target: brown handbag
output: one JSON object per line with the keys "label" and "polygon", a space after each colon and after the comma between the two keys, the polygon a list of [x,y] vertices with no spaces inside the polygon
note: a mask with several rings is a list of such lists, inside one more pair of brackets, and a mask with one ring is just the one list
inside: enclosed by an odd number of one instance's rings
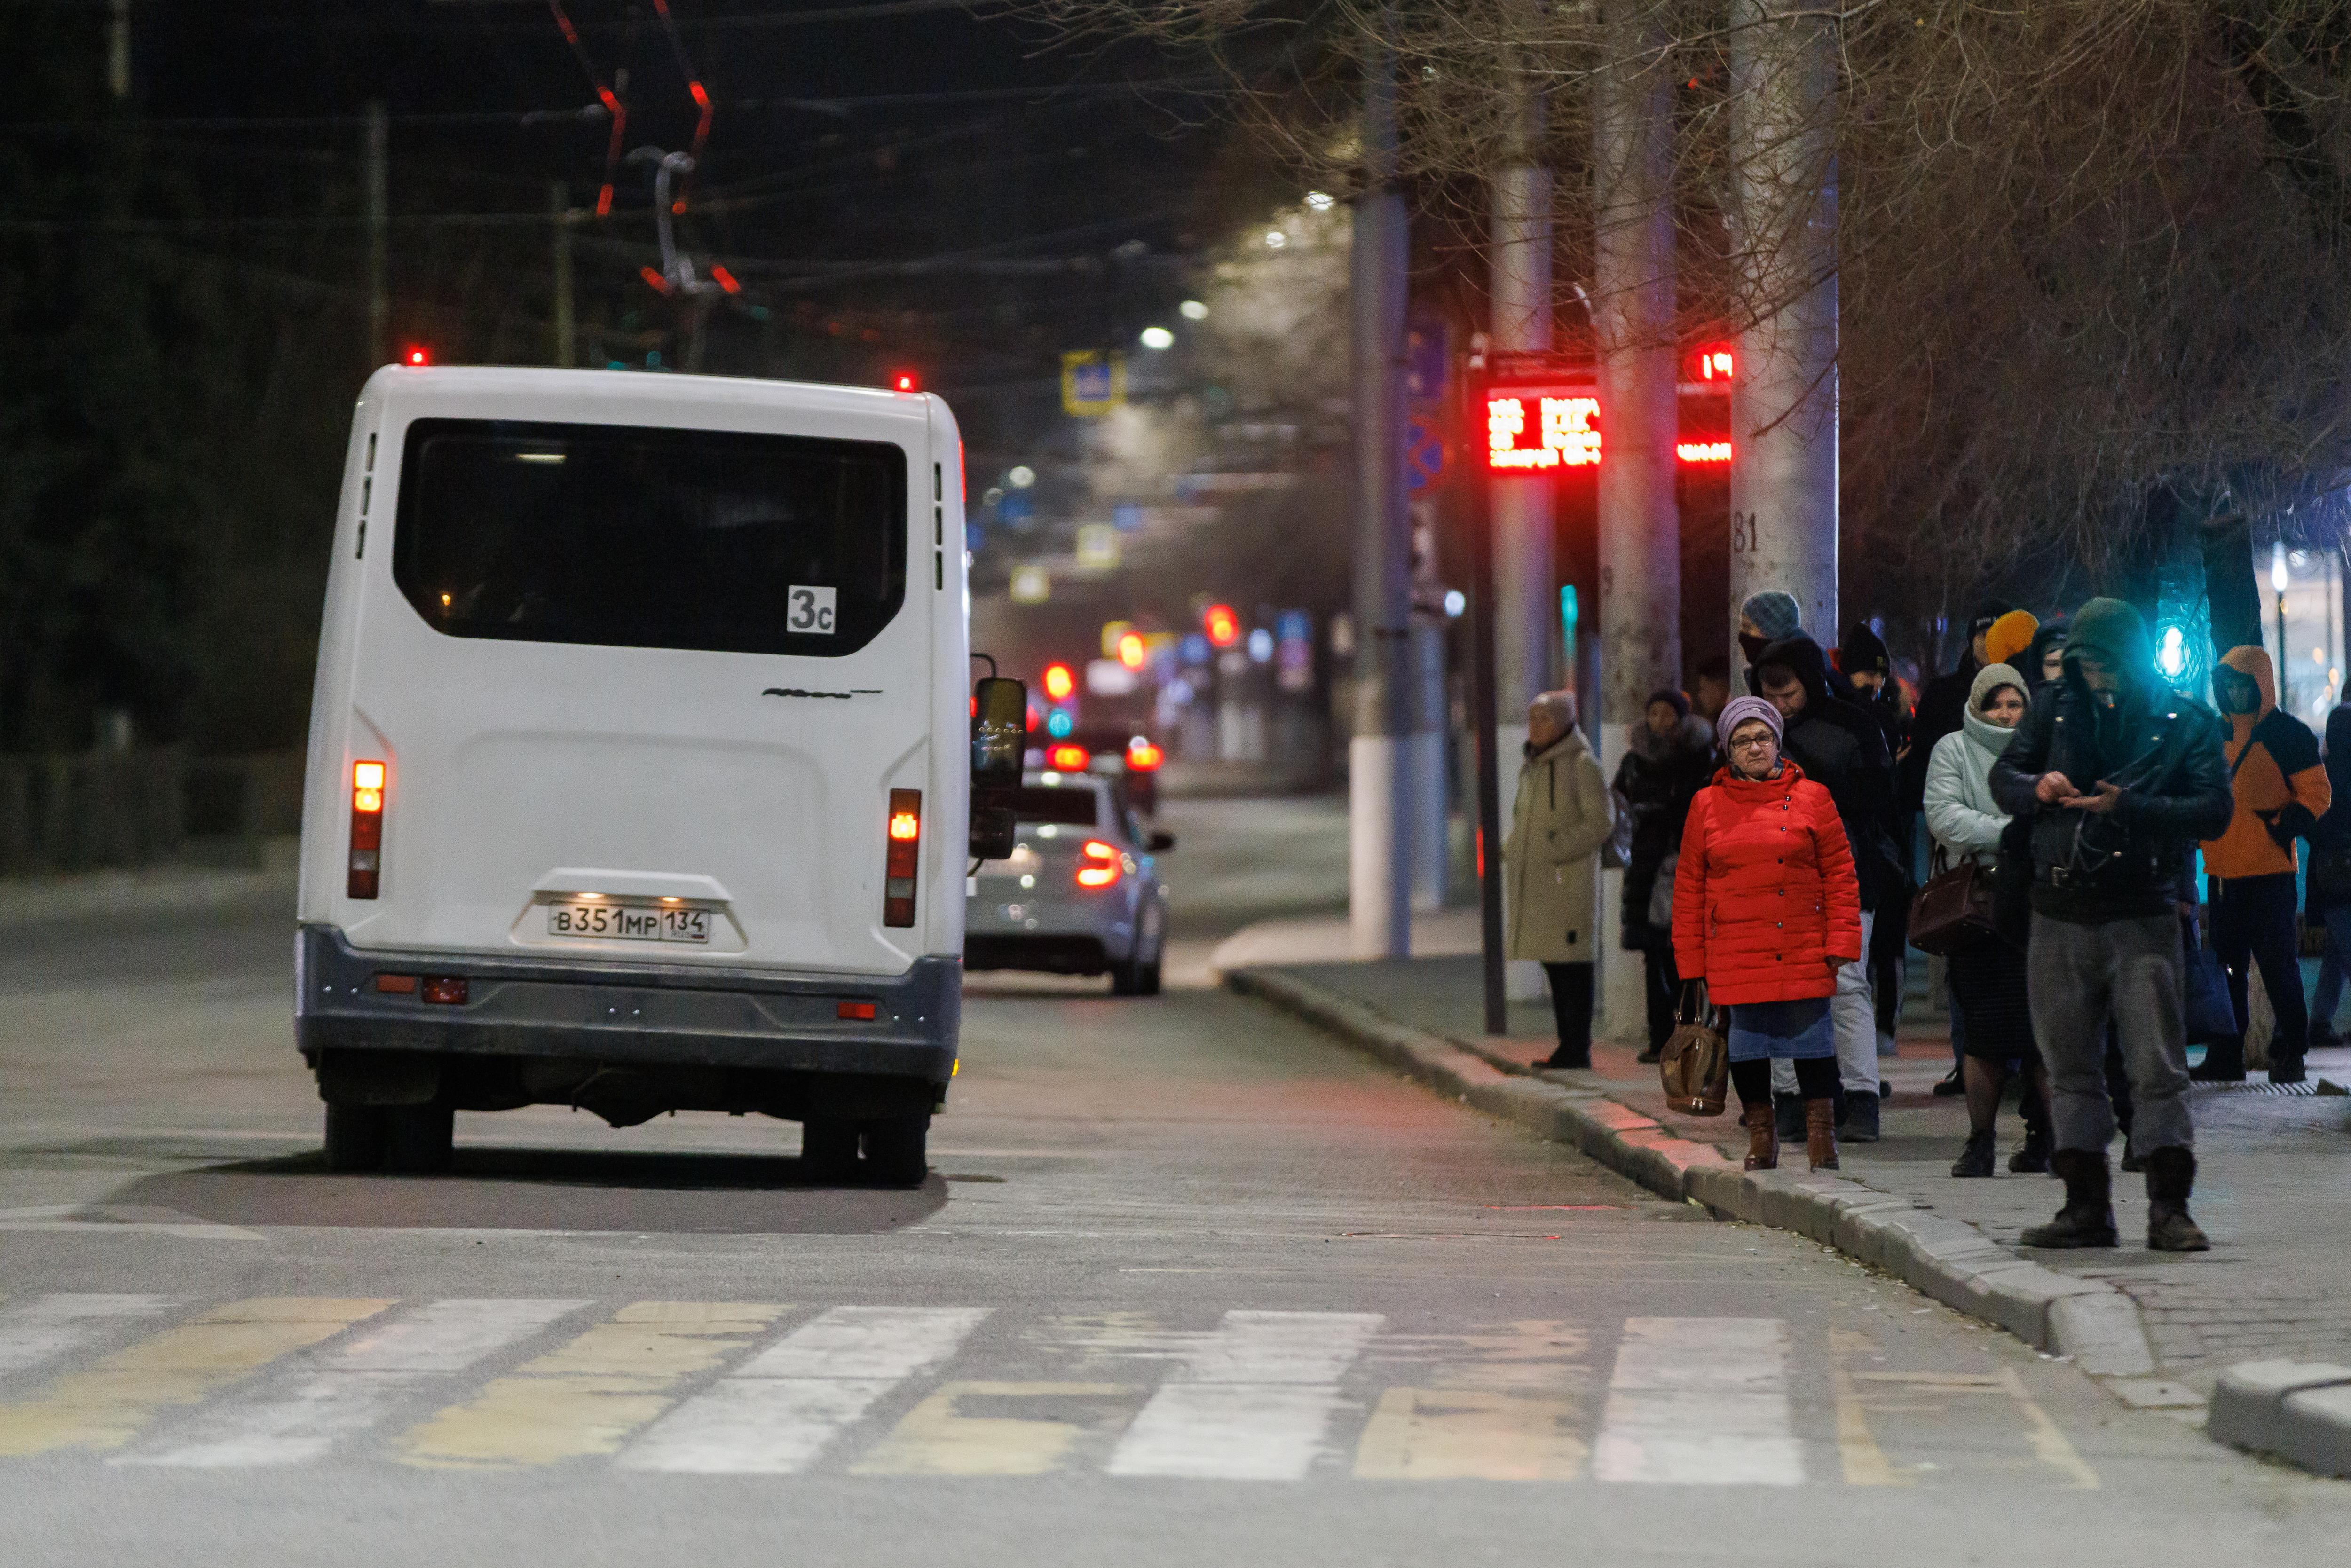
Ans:
{"label": "brown handbag", "polygon": [[1979,934],[1991,934],[1997,930],[1994,915],[1994,878],[1971,855],[1963,857],[1957,865],[1949,865],[1945,849],[1938,843],[1932,863],[1933,873],[1913,899],[1907,935],[1909,945],[1932,956],[1946,956],[1957,946]]}
{"label": "brown handbag", "polygon": [[1684,986],[1677,1010],[1676,1028],[1663,1049],[1659,1062],[1662,1086],[1670,1109],[1684,1114],[1710,1117],[1725,1113],[1729,1059],[1722,1010],[1708,1008],[1704,980]]}

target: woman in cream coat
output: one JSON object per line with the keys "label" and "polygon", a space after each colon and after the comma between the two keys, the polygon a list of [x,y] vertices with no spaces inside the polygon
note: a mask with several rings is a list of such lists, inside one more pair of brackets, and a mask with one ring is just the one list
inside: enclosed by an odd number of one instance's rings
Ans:
{"label": "woman in cream coat", "polygon": [[1614,828],[1614,810],[1609,789],[1591,748],[1576,728],[1576,699],[1572,692],[1554,691],[1535,698],[1529,712],[1529,737],[1502,855],[1507,878],[1508,956],[1542,963],[1550,983],[1559,1039],[1558,1049],[1541,1067],[1589,1069],[1594,959],[1597,949],[1596,858]]}
{"label": "woman in cream coat", "polygon": [[[1966,935],[1948,956],[1952,997],[1964,1026],[1963,1080],[1970,1118],[1970,1136],[1951,1173],[1956,1177],[1987,1177],[1994,1175],[1994,1122],[2011,1061],[2022,1061],[2030,1076],[2025,1096],[2026,1143],[2010,1163],[2011,1171],[2045,1171],[2049,1166],[2043,1107],[2046,1103],[2045,1076],[2032,1030],[2026,986],[2026,955],[1992,933],[1978,932]],[[1941,852],[1953,864],[1971,857],[1985,878],[1993,874],[2001,834],[2011,820],[1992,798],[1988,775],[2026,709],[2029,683],[2014,667],[1996,663],[1982,669],[1972,681],[1961,729],[1938,740],[1928,763],[1923,800],[1928,827]]]}

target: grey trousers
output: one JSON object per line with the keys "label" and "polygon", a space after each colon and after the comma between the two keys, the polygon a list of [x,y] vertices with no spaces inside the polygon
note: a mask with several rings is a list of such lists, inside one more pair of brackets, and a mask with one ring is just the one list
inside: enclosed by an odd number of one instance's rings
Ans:
{"label": "grey trousers", "polygon": [[[1864,959],[1839,967],[1834,992],[1830,999],[1840,1081],[1848,1095],[1865,1094],[1874,1097],[1878,1093],[1879,1075],[1875,1009],[1867,955],[1872,938],[1876,911],[1861,914]],[[1772,1082],[1774,1094],[1793,1095],[1798,1092],[1792,1062],[1783,1060],[1774,1061]]]}
{"label": "grey trousers", "polygon": [[2183,956],[2179,921],[2172,914],[2086,925],[2050,919],[2036,913],[2032,920],[2028,958],[2029,996],[2034,1035],[2051,1077],[2054,1148],[2105,1153],[2116,1125],[2103,1071],[2105,1025],[2112,1017],[2136,1104],[2131,1146],[2140,1155],[2168,1146],[2193,1148],[2193,1130],[2186,1096],[2189,1081],[2184,1034]]}

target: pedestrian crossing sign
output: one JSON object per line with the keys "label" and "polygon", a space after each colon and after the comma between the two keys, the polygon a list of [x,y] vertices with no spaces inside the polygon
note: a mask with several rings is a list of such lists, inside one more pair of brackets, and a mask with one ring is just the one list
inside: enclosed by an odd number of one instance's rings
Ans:
{"label": "pedestrian crossing sign", "polygon": [[1125,395],[1125,356],[1114,351],[1077,350],[1063,352],[1061,379],[1062,404],[1066,413],[1080,417],[1101,417],[1123,406]]}

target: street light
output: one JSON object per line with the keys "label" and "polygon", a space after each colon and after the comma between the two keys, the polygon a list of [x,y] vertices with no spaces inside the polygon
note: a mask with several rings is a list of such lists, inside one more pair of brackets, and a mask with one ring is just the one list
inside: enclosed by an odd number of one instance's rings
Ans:
{"label": "street light", "polygon": [[1318,190],[1308,193],[1305,199],[1306,205],[1313,211],[1322,212],[1330,210],[1334,205],[1334,198],[1329,193]]}
{"label": "street light", "polygon": [[1026,465],[1016,465],[1008,472],[1007,478],[1010,486],[1015,489],[1030,487],[1035,483],[1036,475],[1033,469]]}
{"label": "street light", "polygon": [[1144,348],[1154,350],[1164,350],[1172,347],[1175,340],[1173,332],[1162,326],[1153,325],[1142,329],[1139,340]]}
{"label": "street light", "polygon": [[1186,319],[1196,321],[1207,319],[1209,314],[1209,308],[1202,301],[1196,299],[1186,299],[1178,304],[1179,314]]}

